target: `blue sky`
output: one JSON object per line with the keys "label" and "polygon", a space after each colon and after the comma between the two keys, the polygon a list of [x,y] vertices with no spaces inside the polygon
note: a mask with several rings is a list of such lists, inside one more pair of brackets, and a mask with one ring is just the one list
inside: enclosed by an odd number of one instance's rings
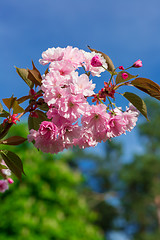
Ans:
{"label": "blue sky", "polygon": [[27,88],[23,83],[16,73],[14,66],[31,68],[31,58],[35,63],[43,72],[43,68],[39,65],[38,61],[41,57],[41,53],[49,47],[64,47],[71,45],[87,50],[87,45],[97,49],[101,50],[109,55],[116,66],[122,65],[127,66],[131,64],[139,58],[143,61],[143,68],[138,70],[140,74],[153,80],[160,83],[158,76],[159,67],[160,35],[160,16],[159,12],[160,6],[160,2],[157,0],[148,1],[144,0],[138,0],[130,1],[124,0],[118,1],[111,1],[101,0],[97,1],[85,0],[29,0],[25,1],[15,0],[9,0],[0,2],[0,48],[1,56],[0,60],[1,72],[1,94],[1,98],[9,96],[13,93],[17,96],[24,94]]}
{"label": "blue sky", "polygon": [[[1,58],[0,56],[1,80],[1,99],[9,97],[13,94],[18,97],[24,95],[28,89],[17,74],[14,67],[15,66],[23,68],[31,68],[31,60],[33,59],[37,67],[43,72],[44,68],[39,65],[38,61],[43,51],[50,47],[65,47],[69,45],[87,50],[87,45],[104,52],[110,56],[116,66],[123,65],[128,66],[138,59],[143,60],[143,68],[137,70],[141,76],[151,79],[160,84],[159,72],[160,58],[160,0],[154,0],[150,1],[146,0],[136,0],[132,1],[124,0],[114,0],[110,1],[104,0],[42,0],[6,0],[0,2],[0,48]],[[128,154],[135,150],[140,151],[139,145],[136,145],[135,130],[133,133],[129,133],[126,138],[122,137],[128,150]],[[124,104],[120,99],[118,105]],[[131,145],[132,140],[135,144]]]}

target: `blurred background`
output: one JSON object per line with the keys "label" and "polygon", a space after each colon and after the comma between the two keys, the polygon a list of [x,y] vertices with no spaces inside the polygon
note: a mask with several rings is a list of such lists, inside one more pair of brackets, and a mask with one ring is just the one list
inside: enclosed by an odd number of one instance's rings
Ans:
{"label": "blurred background", "polygon": [[[99,144],[96,148],[83,151],[76,149],[54,156],[39,153],[31,144],[24,144],[16,150],[21,157],[24,163],[27,176],[20,182],[15,179],[15,184],[11,186],[9,191],[0,196],[1,207],[0,212],[0,239],[37,239],[52,240],[104,239],[104,234],[107,240],[159,240],[160,214],[160,173],[159,151],[160,143],[159,120],[160,116],[159,103],[150,99],[147,103],[150,120],[149,124],[142,116],[139,120],[139,127],[126,135],[105,144]],[[150,79],[160,84],[159,74],[160,28],[160,16],[159,12],[160,4],[158,0],[147,1],[143,0],[128,1],[82,0],[60,0],[40,0],[14,1],[8,0],[0,3],[0,48],[1,56],[0,60],[1,72],[1,99],[9,97],[13,94],[17,97],[25,95],[28,90],[27,86],[17,74],[14,66],[22,68],[31,68],[32,59],[43,75],[45,68],[39,64],[41,53],[50,47],[65,47],[69,45],[86,50],[88,45],[109,55],[116,67],[121,65],[127,67],[133,64],[136,60],[141,59],[143,63],[143,67],[137,70],[139,75]],[[22,128],[13,128],[11,135],[16,133],[27,137],[27,132],[21,132]],[[118,96],[116,105],[124,107],[129,104]],[[105,79],[97,78],[96,82],[98,90]],[[138,90],[134,92],[143,98],[147,97]]]}

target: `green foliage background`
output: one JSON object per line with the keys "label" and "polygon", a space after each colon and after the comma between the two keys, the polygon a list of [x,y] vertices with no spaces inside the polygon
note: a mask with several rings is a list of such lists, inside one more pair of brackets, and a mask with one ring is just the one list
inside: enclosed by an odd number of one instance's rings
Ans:
{"label": "green foliage background", "polygon": [[[80,192],[81,186],[83,182],[83,176],[76,170],[71,169],[67,163],[69,161],[73,158],[73,153],[67,152],[63,154],[55,155],[44,154],[33,147],[32,144],[25,143],[15,148],[13,146],[6,148],[12,151],[16,149],[16,153],[20,156],[24,164],[24,168],[26,175],[23,177],[21,182],[14,177],[15,184],[10,185],[10,189],[0,196],[1,207],[0,208],[0,240],[26,240],[79,240],[104,240],[103,236],[98,228],[94,224],[98,216],[94,212],[90,210],[85,197]],[[12,128],[11,134],[25,136],[24,125]]]}

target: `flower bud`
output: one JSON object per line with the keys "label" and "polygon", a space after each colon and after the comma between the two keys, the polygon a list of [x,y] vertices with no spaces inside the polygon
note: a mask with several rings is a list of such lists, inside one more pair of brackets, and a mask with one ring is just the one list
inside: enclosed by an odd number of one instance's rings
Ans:
{"label": "flower bud", "polygon": [[9,184],[13,184],[14,182],[12,178],[9,178],[7,179]]}
{"label": "flower bud", "polygon": [[127,79],[128,78],[128,74],[126,73],[122,73],[122,77],[123,79]]}
{"label": "flower bud", "polygon": [[137,68],[143,67],[142,66],[142,61],[140,59],[136,61],[132,66],[132,67]]}
{"label": "flower bud", "polygon": [[91,60],[91,65],[94,67],[98,67],[102,66],[102,62],[99,56],[97,55],[95,55]]}
{"label": "flower bud", "polygon": [[119,66],[120,71],[121,70],[124,70],[124,67],[123,66]]}

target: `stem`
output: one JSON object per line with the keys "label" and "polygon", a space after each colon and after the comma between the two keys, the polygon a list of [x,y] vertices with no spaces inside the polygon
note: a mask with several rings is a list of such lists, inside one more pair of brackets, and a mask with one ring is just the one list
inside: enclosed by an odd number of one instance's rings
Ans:
{"label": "stem", "polygon": [[131,68],[133,68],[131,67],[133,66],[129,67],[123,70],[125,71]]}
{"label": "stem", "polygon": [[21,113],[18,117],[20,119],[24,114],[28,112],[31,106],[31,103],[25,110],[25,111]]}
{"label": "stem", "polygon": [[113,105],[109,97],[107,95],[107,98],[112,109],[113,112]]}
{"label": "stem", "polygon": [[131,83],[129,82],[126,82],[122,83],[118,85],[117,84],[114,88],[114,90],[116,90],[120,87],[124,85],[127,85]]}

